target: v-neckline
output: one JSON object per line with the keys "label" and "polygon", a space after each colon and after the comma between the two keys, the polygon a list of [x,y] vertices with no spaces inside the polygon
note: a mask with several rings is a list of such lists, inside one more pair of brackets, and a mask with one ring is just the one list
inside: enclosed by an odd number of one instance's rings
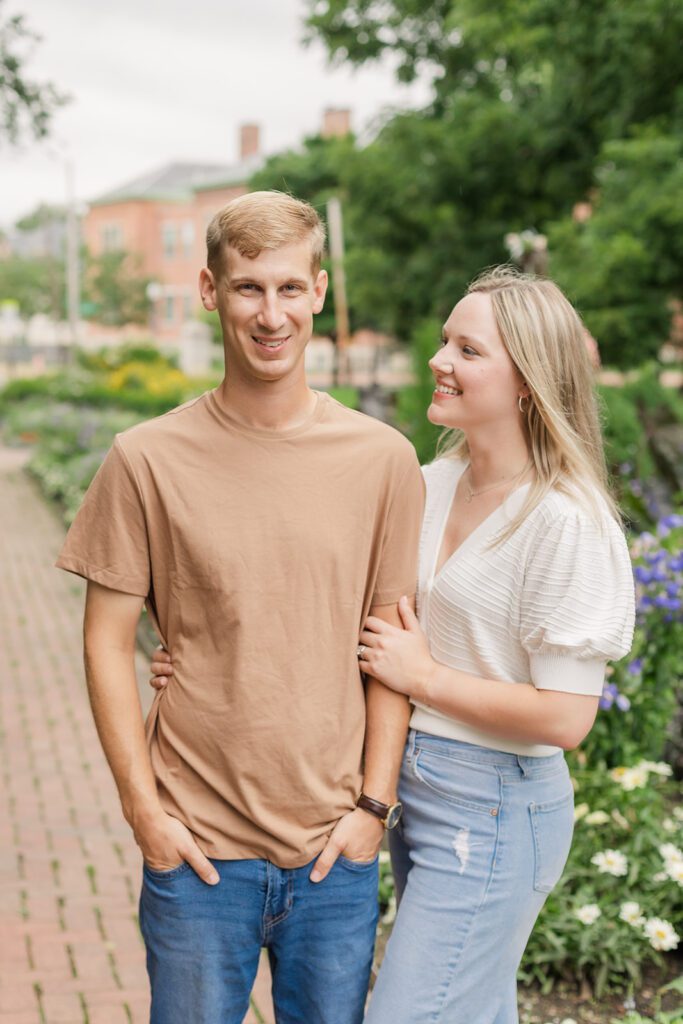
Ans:
{"label": "v-neckline", "polygon": [[448,567],[470,544],[473,539],[497,516],[506,508],[511,499],[529,487],[529,483],[522,484],[509,493],[500,504],[477,525],[445,559],[437,571],[437,566],[443,543],[445,533],[458,485],[467,467],[464,462],[458,468],[459,472],[455,473],[451,480],[435,548],[432,558],[429,581],[434,584],[443,574]]}

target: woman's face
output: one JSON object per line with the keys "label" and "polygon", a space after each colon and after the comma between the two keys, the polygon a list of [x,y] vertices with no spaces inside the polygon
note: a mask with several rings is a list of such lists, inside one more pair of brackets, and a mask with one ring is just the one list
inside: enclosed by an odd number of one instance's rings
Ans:
{"label": "woman's face", "polygon": [[462,429],[465,433],[494,425],[498,427],[508,420],[518,426],[520,419],[518,398],[528,394],[528,389],[504,346],[497,327],[489,294],[475,292],[464,297],[454,308],[443,328],[442,346],[429,362],[436,384],[427,414],[429,421],[444,427]]}

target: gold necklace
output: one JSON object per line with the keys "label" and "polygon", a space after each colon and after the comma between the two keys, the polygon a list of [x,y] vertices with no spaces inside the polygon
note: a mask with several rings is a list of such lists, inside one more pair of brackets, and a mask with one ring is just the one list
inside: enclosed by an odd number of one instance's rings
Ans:
{"label": "gold necklace", "polygon": [[[465,482],[466,493],[465,498],[465,502],[469,504],[473,498],[481,495],[501,486],[506,483],[513,484],[524,475],[532,465],[532,460],[529,460],[520,472],[511,478],[504,479],[488,486],[477,491],[473,491],[467,482]],[[469,472],[471,478],[471,462],[467,467],[465,473]]]}

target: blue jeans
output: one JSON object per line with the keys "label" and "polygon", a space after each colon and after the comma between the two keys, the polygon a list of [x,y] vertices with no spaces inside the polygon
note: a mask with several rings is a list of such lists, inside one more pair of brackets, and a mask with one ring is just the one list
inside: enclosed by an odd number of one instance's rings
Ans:
{"label": "blue jeans", "polygon": [[573,828],[573,791],[563,754],[529,758],[411,731],[402,769],[399,794],[404,806],[402,823],[391,835],[392,864],[400,902],[394,927],[371,999],[367,1024],[517,1024],[516,972],[532,928],[549,892],[560,878],[571,844]]}
{"label": "blue jeans", "polygon": [[262,946],[268,949],[273,981],[273,995],[277,1024],[361,1024],[372,960],[377,918],[377,860],[364,864],[340,857],[327,878],[318,884],[308,881],[312,864],[288,871],[263,860],[212,861],[221,877],[217,886],[205,885],[187,864],[163,873],[144,867],[140,907],[141,928],[147,949],[147,965],[152,991],[151,1024],[243,1024]]}

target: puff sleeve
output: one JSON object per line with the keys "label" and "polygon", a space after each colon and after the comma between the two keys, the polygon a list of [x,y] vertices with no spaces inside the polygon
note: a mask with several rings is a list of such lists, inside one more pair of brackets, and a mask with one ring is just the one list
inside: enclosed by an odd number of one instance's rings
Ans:
{"label": "puff sleeve", "polygon": [[607,513],[598,521],[582,510],[559,515],[554,521],[544,524],[531,546],[525,567],[520,618],[521,643],[529,657],[531,680],[537,688],[597,696],[602,692],[606,663],[624,656],[631,647],[634,624],[634,586],[630,558],[625,539],[618,525]]}

